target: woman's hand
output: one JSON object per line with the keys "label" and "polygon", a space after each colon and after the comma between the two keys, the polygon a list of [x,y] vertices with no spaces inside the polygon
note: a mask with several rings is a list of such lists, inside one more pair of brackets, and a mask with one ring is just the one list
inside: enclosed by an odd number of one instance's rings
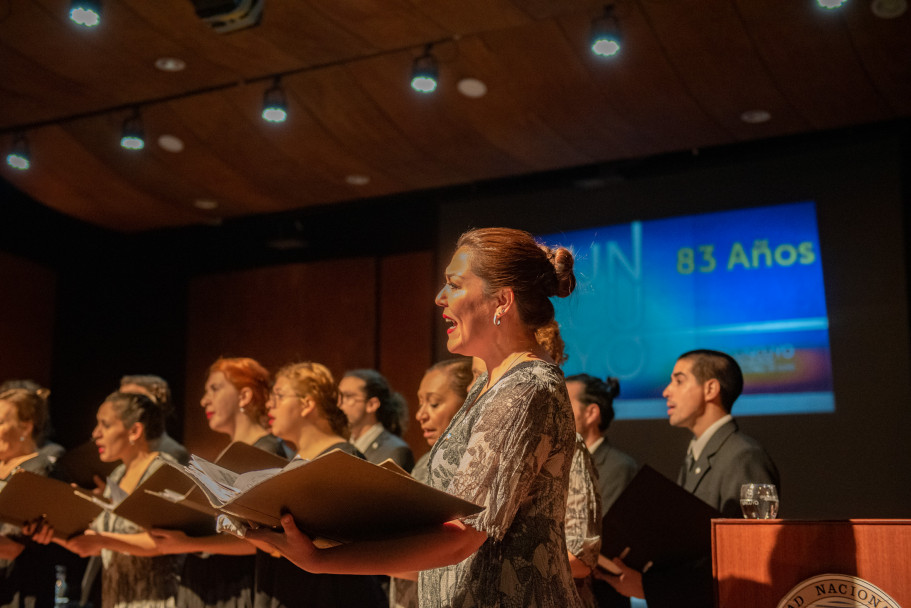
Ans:
{"label": "woman's hand", "polygon": [[162,554],[176,554],[194,552],[190,538],[183,531],[168,529],[152,529],[148,531],[155,544],[156,549]]}
{"label": "woman's hand", "polygon": [[303,570],[312,571],[316,563],[319,550],[315,547],[311,539],[297,528],[293,518],[290,514],[284,514],[281,519],[283,532],[277,532],[267,528],[252,529],[247,531],[244,538],[256,546],[270,553],[277,552],[283,556]]}
{"label": "woman's hand", "polygon": [[53,540],[54,534],[54,528],[45,520],[40,519],[28,522],[22,527],[22,534],[31,538],[32,541],[40,544],[47,545]]}
{"label": "woman's hand", "polygon": [[92,530],[87,530],[83,534],[73,537],[65,541],[59,543],[72,552],[82,557],[87,557],[96,555],[100,555],[102,549],[106,547],[106,539],[102,536],[97,534]]}

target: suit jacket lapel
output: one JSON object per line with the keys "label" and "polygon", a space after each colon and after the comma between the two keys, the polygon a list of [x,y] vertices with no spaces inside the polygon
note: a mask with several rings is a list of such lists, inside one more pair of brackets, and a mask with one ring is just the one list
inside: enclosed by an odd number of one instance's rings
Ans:
{"label": "suit jacket lapel", "polygon": [[736,422],[732,420],[721,427],[716,432],[709,440],[699,457],[694,463],[692,470],[688,472],[685,471],[685,464],[681,472],[684,476],[683,488],[690,492],[694,493],[699,484],[707,472],[710,470],[712,459],[724,443],[737,429]]}

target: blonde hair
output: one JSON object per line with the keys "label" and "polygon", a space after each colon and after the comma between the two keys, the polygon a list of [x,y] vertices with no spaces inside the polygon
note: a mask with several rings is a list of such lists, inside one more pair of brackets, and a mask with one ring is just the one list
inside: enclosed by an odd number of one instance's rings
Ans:
{"label": "blonde hair", "polygon": [[31,435],[36,442],[40,442],[43,438],[49,419],[48,406],[45,394],[24,388],[14,388],[0,392],[0,401],[5,401],[15,406],[17,419],[21,422],[31,422],[33,426]]}
{"label": "blonde hair", "polygon": [[280,369],[274,376],[287,378],[298,397],[309,397],[313,399],[316,405],[317,409],[328,422],[333,432],[345,438],[349,436],[347,416],[338,408],[338,391],[336,383],[329,369],[324,365],[314,362],[307,361],[288,365]]}

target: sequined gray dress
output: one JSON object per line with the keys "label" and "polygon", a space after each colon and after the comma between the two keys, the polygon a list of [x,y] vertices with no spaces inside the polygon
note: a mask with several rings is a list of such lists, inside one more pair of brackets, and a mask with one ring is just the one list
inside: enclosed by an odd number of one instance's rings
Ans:
{"label": "sequined gray dress", "polygon": [[489,536],[474,555],[455,565],[419,573],[420,607],[488,608],[575,607],[581,606],[569,568],[564,526],[569,474],[575,443],[574,422],[562,372],[557,366],[539,361],[526,361],[512,368],[484,394],[477,398],[486,377],[481,377],[444,434],[431,450],[430,485],[485,507],[482,512],[464,521]]}

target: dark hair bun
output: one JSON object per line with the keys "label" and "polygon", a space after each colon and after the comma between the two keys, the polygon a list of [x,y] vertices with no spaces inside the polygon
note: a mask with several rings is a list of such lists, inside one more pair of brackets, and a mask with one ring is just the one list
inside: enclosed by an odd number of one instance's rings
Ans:
{"label": "dark hair bun", "polygon": [[572,253],[568,248],[560,247],[555,250],[552,262],[558,282],[557,290],[555,295],[562,298],[567,297],[572,293],[576,286],[576,279],[573,271],[574,261],[574,257]]}
{"label": "dark hair bun", "polygon": [[608,393],[611,399],[617,397],[620,393],[620,386],[618,378],[612,377],[607,377],[605,380],[605,385],[606,383]]}
{"label": "dark hair bun", "polygon": [[569,296],[575,288],[576,284],[576,280],[573,271],[574,261],[574,257],[571,251],[564,247],[559,247],[552,249],[544,244],[539,246],[545,253],[549,262],[552,265],[555,279],[550,286],[548,297],[556,296],[561,298]]}

